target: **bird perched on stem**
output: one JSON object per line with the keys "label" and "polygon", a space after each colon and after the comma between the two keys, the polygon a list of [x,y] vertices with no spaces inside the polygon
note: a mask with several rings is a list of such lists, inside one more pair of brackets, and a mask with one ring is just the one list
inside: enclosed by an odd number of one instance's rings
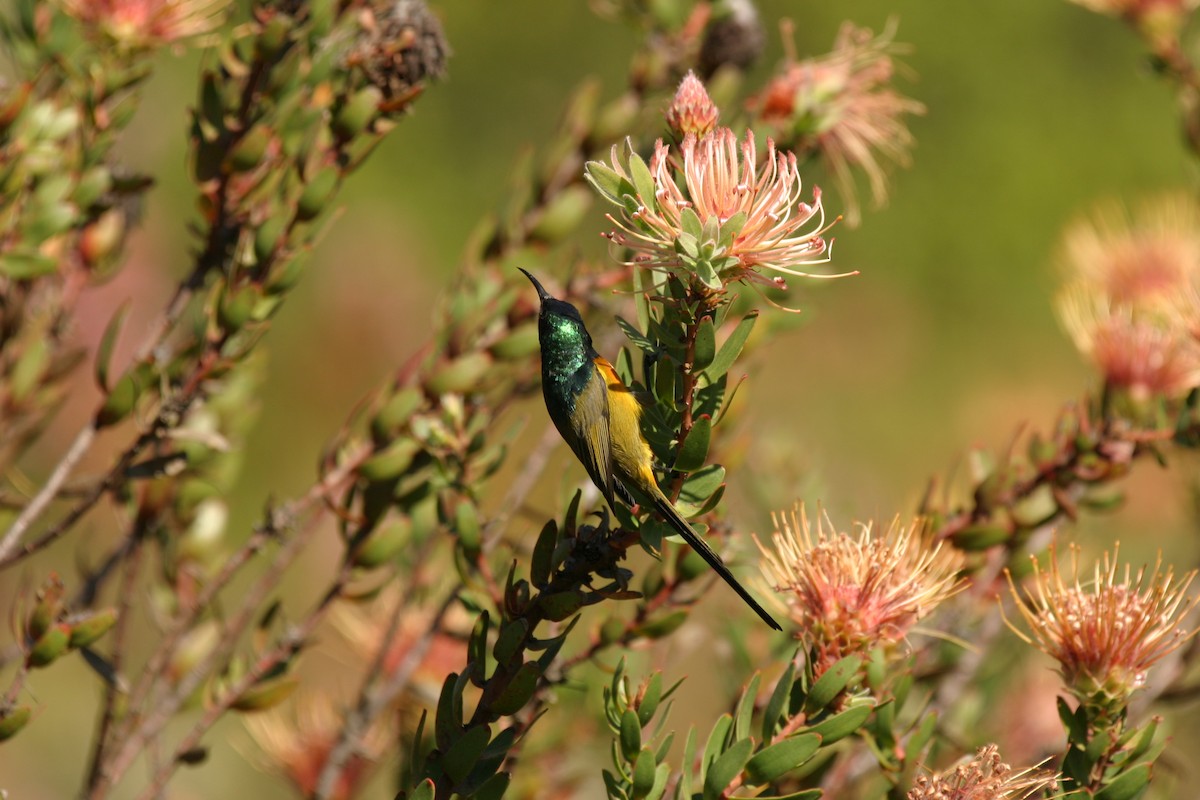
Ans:
{"label": "bird perched on stem", "polygon": [[632,508],[643,497],[666,521],[770,627],[781,631],[780,626],[735,578],[716,552],[696,533],[659,488],[653,470],[653,453],[640,428],[641,403],[617,374],[612,364],[594,350],[591,338],[577,309],[569,303],[552,297],[530,273],[521,269],[537,290],[540,302],[539,326],[544,400],[552,421],[612,508],[617,497]]}

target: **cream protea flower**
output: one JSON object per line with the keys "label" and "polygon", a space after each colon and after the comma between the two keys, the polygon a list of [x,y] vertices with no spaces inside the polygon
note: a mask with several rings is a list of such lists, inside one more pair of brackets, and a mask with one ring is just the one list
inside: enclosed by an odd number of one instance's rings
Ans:
{"label": "cream protea flower", "polygon": [[858,210],[853,169],[862,170],[867,176],[875,204],[881,205],[887,197],[885,166],[889,161],[906,167],[914,140],[905,123],[904,115],[924,113],[924,106],[890,88],[895,69],[892,57],[900,48],[893,43],[894,30],[890,28],[876,38],[870,30],[845,23],[839,32],[832,52],[820,58],[798,62],[790,56],[782,70],[752,104],[762,119],[778,127],[781,139],[793,142],[796,148],[816,151],[826,160],[844,197],[850,222],[857,222]]}
{"label": "cream protea flower", "polygon": [[760,166],[753,134],[749,130],[741,143],[729,128],[717,128],[702,136],[687,134],[680,148],[681,162],[660,139],[648,167],[627,145],[624,157],[615,145],[609,165],[589,161],[587,179],[607,199],[624,210],[617,216],[607,215],[616,228],[607,235],[614,243],[633,251],[632,264],[692,275],[709,289],[720,290],[730,281],[745,280],[785,287],[783,277],[767,278],[760,273],[765,270],[796,276],[810,276],[798,267],[828,262],[826,228],[819,190],[814,190],[811,204],[801,200],[802,185],[795,155],[778,151],[768,139],[766,157]]}
{"label": "cream protea flower", "polygon": [[209,32],[220,25],[230,0],[61,0],[65,11],[85,24],[99,30],[118,44],[130,47],[153,47]]}
{"label": "cream protea flower", "polygon": [[1200,384],[1200,344],[1172,318],[1154,314],[1140,314],[1130,307],[1115,305],[1108,297],[1096,293],[1084,284],[1077,284],[1059,297],[1058,308],[1060,319],[1082,353],[1091,359],[1104,378],[1107,388],[1125,391],[1135,403],[1144,403],[1153,398],[1178,399]]}
{"label": "cream protea flower", "polygon": [[1044,573],[1034,558],[1033,586],[1021,595],[1009,576],[1010,589],[1030,632],[1029,636],[1010,624],[1019,637],[1043,650],[1057,661],[1067,689],[1083,703],[1105,711],[1123,707],[1129,696],[1144,683],[1147,670],[1182,644],[1197,631],[1181,627],[1184,619],[1200,600],[1200,596],[1187,599],[1187,591],[1197,573],[1193,571],[1177,580],[1170,566],[1163,572],[1161,558],[1149,573],[1145,567],[1132,574],[1129,565],[1119,569],[1116,548],[1096,564],[1090,581],[1081,584],[1077,549],[1072,546],[1070,572],[1064,577],[1052,555],[1049,571]]}
{"label": "cream protea flower", "polygon": [[784,600],[799,630],[799,637],[816,654],[818,673],[842,657],[901,641],[919,619],[964,586],[957,574],[962,557],[956,552],[928,542],[921,535],[922,523],[918,520],[905,527],[896,518],[882,536],[873,536],[870,524],[860,524],[857,536],[837,531],[826,515],[819,516],[815,536],[802,506],[787,514],[774,515],[773,549],[755,540],[765,557],[764,574]]}
{"label": "cream protea flower", "polygon": [[908,800],[1026,800],[1042,792],[1055,789],[1059,776],[1051,771],[1031,768],[1018,772],[1002,761],[996,745],[990,744],[981,748],[973,758],[949,770],[930,776],[918,776],[907,796]]}

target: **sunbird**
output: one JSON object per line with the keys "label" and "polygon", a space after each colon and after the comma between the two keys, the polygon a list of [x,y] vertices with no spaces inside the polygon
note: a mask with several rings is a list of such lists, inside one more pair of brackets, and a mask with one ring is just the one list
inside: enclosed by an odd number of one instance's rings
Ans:
{"label": "sunbird", "polygon": [[645,498],[666,521],[772,629],[783,630],[735,578],[716,552],[696,533],[660,489],[653,471],[653,453],[641,430],[642,404],[632,390],[624,384],[609,361],[599,355],[576,307],[550,295],[530,272],[521,269],[536,289],[540,302],[538,330],[542,361],[543,393],[549,416],[612,509],[616,497],[632,508],[639,497]]}

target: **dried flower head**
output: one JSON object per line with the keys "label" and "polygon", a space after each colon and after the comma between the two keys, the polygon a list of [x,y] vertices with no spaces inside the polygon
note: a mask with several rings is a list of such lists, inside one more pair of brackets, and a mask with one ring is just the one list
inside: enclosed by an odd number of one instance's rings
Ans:
{"label": "dried flower head", "polygon": [[782,70],[751,104],[762,119],[779,127],[781,140],[793,141],[798,149],[807,149],[822,155],[834,175],[847,205],[847,214],[852,224],[859,218],[853,169],[862,170],[868,178],[874,202],[879,206],[887,199],[886,162],[907,166],[914,139],[905,122],[904,115],[924,113],[924,106],[890,88],[895,69],[892,56],[902,49],[893,43],[894,26],[875,38],[870,30],[845,23],[839,32],[831,54],[800,62],[790,56]]}
{"label": "dried flower head", "polygon": [[681,83],[665,115],[667,122],[671,129],[682,137],[690,133],[702,137],[713,130],[719,118],[719,110],[709,96],[703,84],[690,70]]}
{"label": "dried flower head", "polygon": [[768,548],[754,538],[765,558],[764,575],[786,602],[793,621],[800,627],[800,637],[816,654],[821,666],[828,666],[844,656],[901,641],[917,621],[964,586],[957,574],[962,558],[957,552],[930,542],[921,536],[921,520],[904,527],[897,517],[882,536],[873,536],[870,523],[860,524],[857,536],[837,531],[826,515],[819,515],[815,537],[802,505],[789,514],[774,514],[773,548]]}
{"label": "dried flower head", "polygon": [[1149,574],[1144,566],[1134,575],[1127,564],[1122,571],[1118,566],[1116,548],[1096,563],[1091,580],[1081,584],[1077,548],[1072,546],[1070,572],[1065,579],[1051,553],[1050,571],[1044,573],[1034,558],[1033,587],[1020,594],[1009,576],[1010,590],[1029,629],[1030,636],[1009,624],[1023,640],[1036,645],[1057,661],[1066,686],[1083,704],[1108,709],[1124,705],[1129,696],[1144,683],[1147,670],[1197,632],[1181,627],[1184,619],[1200,600],[1200,596],[1187,599],[1187,591],[1197,572],[1191,571],[1178,581],[1170,567],[1163,571],[1161,557]]}
{"label": "dried flower head", "polygon": [[375,2],[363,10],[359,18],[361,33],[348,59],[350,64],[359,68],[382,93],[385,101],[403,101],[428,79],[437,79],[445,74],[450,49],[440,21],[422,0],[387,0],[387,2]]}
{"label": "dried flower head", "polygon": [[784,288],[784,278],[762,276],[763,270],[798,276],[810,276],[798,267],[828,262],[824,215],[819,190],[814,190],[811,204],[801,201],[801,183],[795,155],[778,151],[769,139],[765,161],[760,166],[753,134],[749,130],[741,143],[729,128],[717,128],[701,137],[689,132],[680,146],[681,162],[673,156],[668,145],[659,140],[649,166],[629,150],[624,159],[614,145],[610,164],[588,163],[588,179],[605,198],[622,208],[619,216],[607,215],[616,228],[606,235],[615,243],[634,252],[631,264],[692,275],[709,289],[722,290],[729,281],[746,280]]}
{"label": "dried flower head", "polygon": [[764,49],[766,42],[766,34],[757,8],[753,0],[725,0],[714,4],[712,17],[705,29],[697,62],[701,75],[708,79],[722,66],[729,65],[743,69],[757,61]]}
{"label": "dried flower head", "polygon": [[1031,768],[1018,772],[1002,761],[996,745],[990,744],[981,748],[973,758],[939,774],[918,776],[907,796],[908,800],[1026,800],[1056,787],[1058,775],[1050,771]]}
{"label": "dried flower head", "polygon": [[[296,704],[277,708],[268,712],[243,716],[244,724],[262,753],[256,760],[265,769],[280,775],[290,782],[301,796],[312,796],[330,752],[346,722],[335,708],[334,700],[325,694],[302,695]],[[394,737],[383,720],[377,720],[358,741],[355,751],[346,760],[337,778],[332,798],[354,798],[369,778],[375,764],[394,743]]]}
{"label": "dried flower head", "polygon": [[87,26],[98,31],[119,45],[131,48],[152,48],[209,32],[220,26],[230,0],[61,0],[64,11]]}

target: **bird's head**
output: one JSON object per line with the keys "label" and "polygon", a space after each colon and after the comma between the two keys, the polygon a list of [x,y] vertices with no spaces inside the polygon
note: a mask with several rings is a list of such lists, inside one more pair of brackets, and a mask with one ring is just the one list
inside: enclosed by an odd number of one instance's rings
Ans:
{"label": "bird's head", "polygon": [[550,337],[563,343],[578,342],[587,347],[591,347],[591,340],[578,309],[573,305],[550,295],[533,275],[522,268],[517,267],[529,279],[537,291],[540,302],[539,325],[539,334],[545,344],[546,337]]}

